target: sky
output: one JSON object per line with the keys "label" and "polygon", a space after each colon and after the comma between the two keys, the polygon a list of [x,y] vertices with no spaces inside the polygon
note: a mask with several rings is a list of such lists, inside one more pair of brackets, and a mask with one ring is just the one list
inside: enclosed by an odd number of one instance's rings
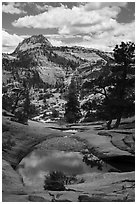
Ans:
{"label": "sky", "polygon": [[118,45],[123,41],[135,41],[135,2],[2,2],[2,51],[6,53],[11,53],[22,40],[33,35],[42,34],[55,46],[80,46],[90,48],[94,48],[99,49],[105,51],[112,51],[117,43]]}

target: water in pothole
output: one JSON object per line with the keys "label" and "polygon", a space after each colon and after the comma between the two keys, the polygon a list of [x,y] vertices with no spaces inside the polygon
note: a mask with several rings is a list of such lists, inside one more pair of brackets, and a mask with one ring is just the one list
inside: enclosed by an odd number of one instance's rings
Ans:
{"label": "water in pothole", "polygon": [[60,171],[67,175],[81,175],[85,173],[96,172],[108,172],[108,170],[112,168],[111,166],[105,163],[103,163],[103,167],[101,171],[95,166],[91,168],[91,167],[84,162],[83,161],[83,156],[81,153],[77,152],[73,152],[57,151],[58,150],[52,151],[46,151],[46,152],[35,150],[21,161],[18,167],[18,171],[22,178],[24,183],[26,186],[30,186],[36,188],[43,188],[45,176],[46,175],[53,171]]}

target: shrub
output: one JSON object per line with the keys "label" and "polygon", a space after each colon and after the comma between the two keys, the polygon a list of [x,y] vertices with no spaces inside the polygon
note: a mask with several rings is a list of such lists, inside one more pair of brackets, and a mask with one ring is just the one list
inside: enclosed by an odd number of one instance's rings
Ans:
{"label": "shrub", "polygon": [[21,107],[17,109],[16,110],[15,114],[16,122],[17,122],[25,124],[27,124],[28,118],[28,117],[25,113],[22,107]]}
{"label": "shrub", "polygon": [[49,174],[51,175],[46,176],[46,178],[44,184],[44,188],[45,190],[60,191],[64,191],[65,189],[64,183],[65,185],[66,175],[65,177],[64,173],[56,171],[54,171]]}
{"label": "shrub", "polygon": [[52,112],[52,117],[55,118],[59,117],[59,111],[58,111],[55,109],[53,109]]}
{"label": "shrub", "polygon": [[66,176],[63,172],[58,171],[54,171],[52,172],[47,176],[45,177],[44,188],[46,190],[58,191],[62,191],[66,190],[65,185],[77,183],[83,183],[84,181],[83,177],[81,180],[77,179],[75,175]]}
{"label": "shrub", "polygon": [[102,170],[104,162],[100,159],[91,153],[89,152],[83,152],[83,162],[85,162],[88,166],[89,164],[92,169],[95,165],[98,169],[98,170]]}

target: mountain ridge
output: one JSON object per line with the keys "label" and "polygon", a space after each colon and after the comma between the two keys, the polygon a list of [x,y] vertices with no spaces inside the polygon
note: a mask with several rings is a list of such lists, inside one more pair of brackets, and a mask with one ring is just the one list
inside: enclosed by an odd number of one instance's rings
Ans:
{"label": "mountain ridge", "polygon": [[[41,35],[34,35],[30,37],[25,39],[20,43],[18,45],[14,51],[13,54],[17,54],[17,52],[24,51],[30,48],[38,47],[42,45],[42,44],[47,47],[52,47],[52,45],[48,40],[48,39],[44,37],[44,36],[40,34]],[[26,44],[26,48],[25,46]]]}
{"label": "mountain ridge", "polygon": [[71,47],[64,46],[58,47],[53,46],[47,38],[40,34],[41,35],[34,35],[30,37],[25,39],[20,43],[18,45],[12,54],[3,54],[3,65],[4,69],[8,70],[10,66],[10,69],[20,69],[24,68],[24,70],[28,69],[29,71],[34,70],[36,71],[40,78],[43,82],[54,86],[59,83],[62,84],[66,77],[70,77],[68,76],[73,73],[78,67],[84,66],[84,64],[88,64],[89,67],[92,64],[96,64],[96,62],[101,61],[107,61],[112,60],[114,59],[106,54],[106,53],[96,49],[91,48],[85,49],[87,48],[75,46]]}

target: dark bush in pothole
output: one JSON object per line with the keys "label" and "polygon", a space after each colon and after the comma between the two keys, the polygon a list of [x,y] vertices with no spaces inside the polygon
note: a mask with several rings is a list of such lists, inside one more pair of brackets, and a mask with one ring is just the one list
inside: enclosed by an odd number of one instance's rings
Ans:
{"label": "dark bush in pothole", "polygon": [[64,187],[65,183],[66,177],[64,174],[64,173],[56,171],[51,172],[48,176],[47,175],[44,183],[44,188],[45,190],[60,191],[64,191],[65,189],[65,185]]}
{"label": "dark bush in pothole", "polygon": [[54,171],[52,172],[48,175],[45,177],[44,188],[46,190],[58,191],[62,191],[66,190],[65,185],[70,185],[76,183],[83,183],[84,181],[83,177],[82,179],[77,179],[75,175],[66,175],[62,172],[58,171]]}

